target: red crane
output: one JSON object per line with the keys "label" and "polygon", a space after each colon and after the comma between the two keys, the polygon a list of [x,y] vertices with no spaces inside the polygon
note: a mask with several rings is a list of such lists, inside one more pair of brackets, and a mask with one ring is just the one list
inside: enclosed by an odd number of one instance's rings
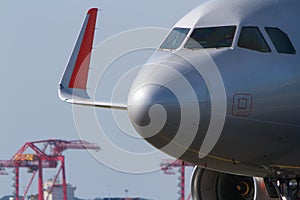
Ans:
{"label": "red crane", "polygon": [[[33,154],[22,154],[22,159],[19,158],[15,160],[0,160],[0,164],[3,173],[2,174],[0,169],[0,175],[7,175],[9,174],[5,171],[5,168],[15,168],[15,189],[16,187],[15,194],[17,196],[19,196],[19,168],[28,168],[28,171],[33,173],[35,175],[36,172],[38,168],[39,164],[37,156]],[[42,168],[56,168],[58,164],[58,162],[57,161],[53,161],[43,160],[41,163]],[[30,181],[30,186],[32,182],[34,177],[33,175]],[[29,186],[26,190],[26,194],[24,195],[25,197],[29,188]]]}
{"label": "red crane", "polygon": [[[5,167],[8,168],[15,168],[15,199],[19,200],[19,169],[24,167],[28,168],[34,172],[27,186],[23,196],[23,200],[25,198],[35,176],[38,171],[38,200],[44,200],[43,183],[43,168],[56,168],[59,161],[61,165],[53,182],[54,185],[61,171],[62,173],[62,183],[64,198],[64,200],[67,200],[66,178],[65,169],[65,159],[62,152],[68,149],[89,149],[99,151],[100,149],[99,145],[89,143],[85,141],[78,140],[72,141],[59,140],[53,139],[49,139],[51,140],[46,140],[30,142],[25,143],[13,157],[8,161],[0,161],[0,169]],[[34,153],[26,153],[26,151],[30,151]],[[53,186],[50,190],[50,194],[51,193]]]}
{"label": "red crane", "polygon": [[161,162],[161,170],[163,170],[165,174],[170,175],[176,174],[173,170],[174,167],[180,167],[180,178],[179,176],[180,181],[179,185],[180,189],[179,193],[180,195],[180,200],[185,200],[185,167],[194,167],[194,165],[180,160],[174,160],[166,159]]}

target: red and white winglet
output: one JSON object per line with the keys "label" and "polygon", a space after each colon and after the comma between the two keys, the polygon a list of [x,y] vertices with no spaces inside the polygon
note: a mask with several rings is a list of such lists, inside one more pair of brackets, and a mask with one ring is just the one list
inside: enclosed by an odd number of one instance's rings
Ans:
{"label": "red and white winglet", "polygon": [[95,28],[98,10],[97,8],[91,8],[88,12],[84,21],[69,61],[60,82],[59,89],[59,97],[64,101],[73,104],[106,108],[125,110],[127,109],[127,105],[119,104],[115,104],[107,102],[99,102],[92,100],[89,96],[87,92],[87,82],[93,44]]}

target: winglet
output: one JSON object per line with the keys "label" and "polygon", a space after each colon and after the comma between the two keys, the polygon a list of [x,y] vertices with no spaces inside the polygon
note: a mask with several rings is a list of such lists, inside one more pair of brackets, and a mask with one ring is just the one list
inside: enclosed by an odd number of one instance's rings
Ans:
{"label": "winglet", "polygon": [[68,103],[80,105],[114,109],[125,110],[127,109],[127,105],[123,104],[118,104],[107,102],[98,102],[91,100],[88,94],[86,89],[91,56],[92,48],[93,44],[96,21],[98,9],[96,8],[91,8],[88,12],[86,17],[84,21],[79,35],[68,63],[61,80],[59,86],[58,92],[60,99]]}
{"label": "winglet", "polygon": [[86,88],[90,63],[92,49],[96,22],[98,9],[96,8],[91,8],[88,12],[84,21],[76,43],[62,78],[60,82],[59,91],[59,95],[61,99],[65,101],[74,97],[75,98],[90,99],[86,91]]}

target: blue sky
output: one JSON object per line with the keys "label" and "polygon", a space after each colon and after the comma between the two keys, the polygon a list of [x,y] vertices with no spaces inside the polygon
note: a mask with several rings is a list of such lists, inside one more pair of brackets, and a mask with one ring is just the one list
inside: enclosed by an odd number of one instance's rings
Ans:
{"label": "blue sky", "polygon": [[[1,65],[0,70],[1,76],[0,83],[2,87],[0,102],[1,112],[0,118],[1,122],[0,159],[8,159],[27,141],[33,141],[42,139],[55,138],[71,140],[79,139],[73,119],[72,107],[60,101],[57,95],[58,83],[76,39],[87,10],[92,7],[102,8],[97,24],[100,29],[96,32],[95,45],[120,32],[136,28],[149,27],[156,27],[171,28],[185,13],[205,0],[190,0],[186,1],[172,0],[157,1],[159,0],[145,1],[136,0],[122,1],[112,0],[108,1],[92,0],[87,1],[81,0],[59,0],[47,1],[29,0],[25,1],[3,0],[0,4],[0,57]],[[157,200],[177,199],[177,175],[167,176],[160,171],[144,174],[127,174],[119,172],[101,164],[86,151],[70,151],[65,152],[67,165],[67,180],[77,186],[76,196],[86,198],[92,198],[98,196],[124,196],[124,190],[129,189],[129,196],[141,196]],[[0,177],[0,196],[12,193],[12,173],[9,169],[10,175]],[[28,180],[26,170],[22,170],[20,191],[23,192]],[[56,172],[46,170],[45,177],[49,177]],[[30,192],[35,194],[37,182],[35,181]],[[125,145],[130,146],[130,139]]]}

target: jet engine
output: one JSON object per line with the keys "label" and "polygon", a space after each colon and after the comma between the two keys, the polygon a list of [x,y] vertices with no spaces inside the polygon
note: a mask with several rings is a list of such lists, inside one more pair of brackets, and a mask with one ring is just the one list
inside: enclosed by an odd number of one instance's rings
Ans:
{"label": "jet engine", "polygon": [[270,198],[264,182],[263,178],[249,177],[229,174],[225,173],[217,172],[205,169],[199,167],[195,167],[191,180],[191,193],[194,200],[278,200],[278,198]]}

